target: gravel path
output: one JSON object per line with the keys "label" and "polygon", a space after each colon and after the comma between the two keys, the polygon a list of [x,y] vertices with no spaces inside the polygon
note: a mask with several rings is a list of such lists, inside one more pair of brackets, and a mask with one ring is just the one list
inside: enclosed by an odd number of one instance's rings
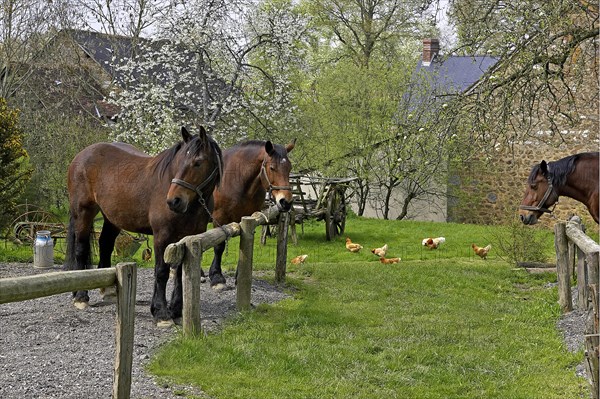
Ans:
{"label": "gravel path", "polygon": [[[114,355],[115,305],[102,303],[98,291],[93,289],[90,293],[90,307],[84,311],[77,310],[71,304],[71,294],[63,294],[39,299],[0,305],[0,399],[91,398],[111,398]],[[132,398],[153,398],[170,399],[181,398],[182,392],[205,397],[197,388],[186,386],[172,386],[157,381],[143,369],[159,346],[176,336],[178,329],[159,329],[154,326],[149,308],[153,283],[153,270],[141,267],[138,271],[137,298],[133,363]],[[224,318],[235,313],[235,289],[215,293],[206,283],[202,285],[202,323],[205,331],[213,331],[219,328]],[[582,312],[575,311],[562,316],[557,326],[563,335],[568,350],[575,352],[582,348],[585,316]],[[254,279],[252,291],[252,304],[273,303],[287,297],[284,293],[263,281]],[[0,264],[0,278],[21,276],[58,271],[59,269],[34,269],[31,264]],[[581,363],[577,368],[577,374],[586,375]],[[228,278],[228,286],[233,288],[233,280]]]}
{"label": "gravel path", "polygon": [[[583,349],[584,345],[584,332],[588,315],[585,311],[578,309],[576,301],[578,296],[577,288],[572,286],[572,302],[574,310],[561,316],[557,324],[558,330],[562,333],[564,341],[568,351],[575,353]],[[581,360],[583,361],[576,366],[576,374],[587,379],[588,375],[584,362],[584,359]]]}
{"label": "gravel path", "polygon": [[[62,294],[44,298],[0,305],[0,399],[91,398],[111,398],[114,359],[115,305],[102,303],[98,291],[93,289],[90,293],[90,307],[84,311],[77,310],[71,304],[71,294]],[[168,399],[181,398],[181,393],[203,395],[196,388],[184,386],[171,386],[157,381],[143,369],[158,347],[176,336],[178,329],[159,329],[154,326],[150,312],[150,304],[153,282],[153,269],[139,268],[138,273],[132,384],[132,398],[155,398]],[[204,331],[213,331],[219,327],[224,318],[235,313],[235,289],[215,293],[207,284],[203,284],[201,314]],[[273,303],[287,297],[282,291],[263,281],[254,279],[252,290],[252,304]],[[31,264],[0,264],[0,278],[13,277],[59,271],[60,269],[34,269]],[[228,278],[228,287],[233,287],[233,280]]]}

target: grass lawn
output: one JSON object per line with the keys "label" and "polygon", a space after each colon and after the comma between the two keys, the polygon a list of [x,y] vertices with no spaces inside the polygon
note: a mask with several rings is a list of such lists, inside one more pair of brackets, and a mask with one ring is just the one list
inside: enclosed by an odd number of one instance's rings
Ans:
{"label": "grass lawn", "polygon": [[[487,261],[474,256],[470,244],[487,245],[500,227],[402,221],[387,221],[349,218],[345,234],[366,247],[358,254],[346,252],[343,237],[332,243],[324,241],[324,224],[316,222],[307,224],[297,246],[289,245],[288,258],[304,253],[310,255],[304,265],[288,267],[288,285],[293,297],[273,305],[262,305],[229,321],[220,333],[198,338],[179,338],[164,347],[148,367],[152,372],[168,380],[197,385],[213,398],[570,398],[587,397],[587,383],[575,375],[575,367],[583,358],[582,353],[570,354],[555,326],[560,314],[553,274],[529,275],[500,260],[493,248]],[[255,244],[255,269],[274,271],[275,240],[270,240],[265,247]],[[402,257],[400,264],[382,265],[368,249],[389,244],[389,257]],[[446,236],[446,242],[437,252],[421,247],[422,237]],[[237,240],[232,239],[225,258],[225,270],[234,270],[238,249]],[[549,256],[553,253],[552,234],[542,229],[537,232]],[[212,256],[209,250],[202,263],[208,265]]]}

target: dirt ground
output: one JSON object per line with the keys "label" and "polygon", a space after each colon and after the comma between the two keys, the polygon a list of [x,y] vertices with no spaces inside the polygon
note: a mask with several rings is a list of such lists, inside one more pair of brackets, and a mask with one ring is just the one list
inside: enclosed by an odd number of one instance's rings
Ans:
{"label": "dirt ground", "polygon": [[[64,294],[20,302],[0,305],[0,399],[89,398],[111,398],[115,344],[115,305],[102,303],[98,290],[92,290],[90,294],[90,307],[84,311],[77,310],[71,304],[71,294]],[[173,399],[181,397],[182,392],[200,397],[205,396],[197,388],[186,386],[172,386],[164,382],[157,381],[145,371],[145,366],[158,348],[178,334],[179,328],[161,329],[155,327],[150,312],[150,304],[153,282],[153,269],[139,268],[138,273],[132,382],[132,398],[150,398]],[[208,333],[218,330],[224,319],[236,313],[234,279],[228,278],[228,291],[214,292],[206,282],[201,289],[201,313],[203,330]],[[576,352],[582,348],[585,314],[579,310],[563,315],[556,326],[561,332],[568,350]],[[287,297],[281,290],[255,278],[252,288],[252,304],[273,303]],[[52,269],[34,269],[30,263],[0,264],[0,278],[13,277],[60,271],[59,267]],[[585,376],[585,370],[581,362],[576,371],[577,375]]]}
{"label": "dirt ground", "polygon": [[[44,298],[0,305],[0,399],[87,398],[111,398],[115,348],[115,305],[102,303],[98,290],[92,290],[90,294],[90,306],[86,311],[77,310],[71,303],[71,294],[67,293]],[[154,326],[150,310],[153,282],[153,269],[139,268],[138,274],[131,398],[181,399],[181,392],[203,396],[196,388],[184,386],[173,386],[157,381],[145,371],[145,366],[158,348],[178,334],[179,328],[160,329]],[[217,330],[225,318],[236,313],[234,279],[228,278],[228,291],[214,292],[206,282],[201,289],[201,317],[204,331],[208,333]],[[254,279],[252,289],[252,304],[274,303],[288,296],[279,289],[263,281]],[[24,276],[34,274],[60,271],[60,269],[34,269],[31,264],[13,263],[0,265],[0,278]]]}

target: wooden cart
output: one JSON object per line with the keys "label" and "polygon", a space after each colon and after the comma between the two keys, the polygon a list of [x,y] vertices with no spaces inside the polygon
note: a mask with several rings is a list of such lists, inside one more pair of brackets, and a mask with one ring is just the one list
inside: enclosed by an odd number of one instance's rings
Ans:
{"label": "wooden cart", "polygon": [[[58,216],[35,205],[29,204],[17,205],[18,215],[9,225],[9,230],[5,233],[6,238],[18,245],[26,245],[33,246],[36,238],[37,232],[45,230],[50,232],[50,236],[53,240],[54,250],[62,254],[66,254],[66,246],[67,228]],[[118,256],[125,257],[132,256],[139,248],[144,241],[151,256],[151,250],[148,244],[148,237],[141,234],[133,234],[122,230],[116,240],[115,245],[115,252]],[[101,231],[94,231],[93,250],[97,251],[96,241]],[[95,223],[101,221],[101,219],[96,219]]]}
{"label": "wooden cart", "polygon": [[[55,240],[66,237],[66,227],[59,217],[52,213],[44,210],[36,205],[28,204],[17,205],[18,216],[10,223],[6,238],[17,244],[22,244],[33,245],[35,239],[38,231],[44,230],[49,231],[51,236],[55,242],[55,248],[57,244]],[[58,245],[58,250],[62,250],[62,246]]]}
{"label": "wooden cart", "polygon": [[[346,191],[350,185],[357,178],[332,178],[295,174],[291,174],[289,180],[294,200],[290,225],[293,241],[296,242],[295,223],[303,224],[304,220],[313,219],[320,221],[324,219],[325,223],[326,240],[331,241],[344,233],[348,208]],[[272,233],[273,226],[263,226],[261,241],[264,245],[267,236]]]}
{"label": "wooden cart", "polygon": [[[338,236],[343,235],[345,228],[348,207],[347,200],[346,191],[349,186],[357,178],[329,178],[301,175],[290,175],[290,184],[293,188],[295,220],[300,223],[308,219],[325,220],[326,238],[329,241],[333,240]],[[315,199],[307,195],[306,191],[307,187],[317,194]]]}

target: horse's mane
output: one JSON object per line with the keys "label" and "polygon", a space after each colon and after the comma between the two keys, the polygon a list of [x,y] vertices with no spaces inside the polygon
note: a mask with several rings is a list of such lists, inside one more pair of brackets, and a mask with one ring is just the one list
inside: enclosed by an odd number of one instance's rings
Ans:
{"label": "horse's mane", "polygon": [[[581,153],[565,157],[556,161],[550,162],[548,164],[548,170],[552,177],[552,183],[554,186],[561,187],[566,184],[568,176],[575,170],[577,162],[580,158],[589,157],[597,157],[598,153],[589,152],[587,153]],[[540,171],[540,164],[536,164],[533,168],[528,179],[528,184],[533,184],[536,176]]]}
{"label": "horse's mane", "polygon": [[[235,147],[243,148],[250,147],[255,147],[258,149],[264,148],[266,141],[262,140],[248,140],[233,146]],[[276,159],[284,157],[286,152],[284,147],[282,145],[273,143],[274,153]]]}
{"label": "horse's mane", "polygon": [[[185,146],[189,152],[196,153],[203,149],[204,143],[198,136],[194,136],[194,138],[187,143],[181,141],[177,143],[170,148],[163,151],[154,158],[152,162],[153,166],[161,179],[163,178],[168,168],[174,160],[178,152]],[[216,142],[212,137],[207,136],[207,141],[212,150],[218,154],[219,164],[219,171],[217,179],[217,185],[219,184],[222,173],[222,153],[220,148]]]}
{"label": "horse's mane", "polygon": [[154,169],[155,173],[162,179],[165,173],[175,158],[175,157],[183,145],[182,140],[170,148],[168,148],[160,153],[152,159],[151,165]]}
{"label": "horse's mane", "polygon": [[[207,142],[213,152],[217,153],[218,169],[218,176],[216,177],[216,181],[215,186],[219,186],[223,172],[223,158],[222,151],[218,144],[212,137],[207,135]],[[204,143],[200,140],[194,140],[189,142],[190,150],[195,153],[198,152],[202,149]]]}
{"label": "horse's mane", "polygon": [[183,145],[182,140],[171,147],[163,151],[156,156],[152,161],[152,165],[155,171],[161,179],[162,179],[169,166],[174,160],[176,155]]}

